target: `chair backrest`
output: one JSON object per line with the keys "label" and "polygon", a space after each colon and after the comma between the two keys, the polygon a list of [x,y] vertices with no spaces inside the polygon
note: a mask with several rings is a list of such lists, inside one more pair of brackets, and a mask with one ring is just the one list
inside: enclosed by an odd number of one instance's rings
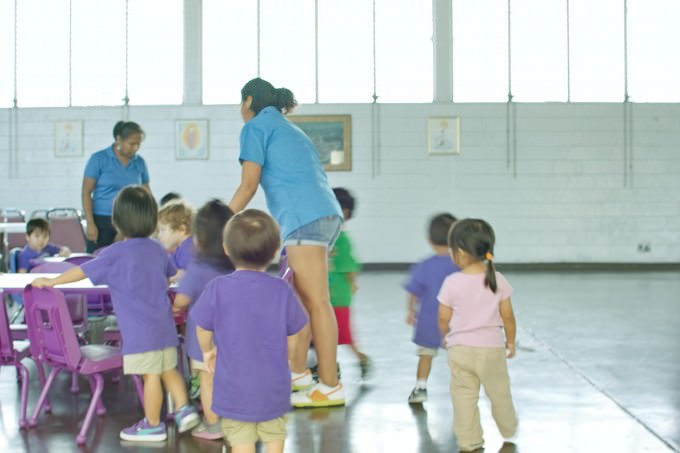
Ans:
{"label": "chair backrest", "polygon": [[8,268],[10,273],[16,273],[18,269],[18,256],[19,254],[22,250],[22,248],[17,247],[12,249],[11,249],[8,255]]}
{"label": "chair backrest", "polygon": [[24,291],[25,317],[28,328],[28,336],[32,355],[42,361],[55,366],[62,366],[73,370],[77,368],[82,359],[82,355],[63,294],[56,289],[47,287],[40,289],[28,285]]}
{"label": "chair backrest", "polygon": [[14,356],[12,338],[9,325],[9,321],[6,304],[3,300],[0,300],[0,363],[9,362],[13,361]]}
{"label": "chair backrest", "polygon": [[86,238],[82,223],[82,217],[79,211],[73,208],[53,208],[48,210],[46,215],[47,219],[50,224],[51,234],[50,241],[60,246],[68,246],[74,252],[85,252],[86,248]]}
{"label": "chair backrest", "polygon": [[[25,213],[21,210],[13,208],[3,208],[0,214],[0,220],[4,223],[21,223],[25,222]],[[16,247],[23,247],[26,243],[25,232],[20,232],[18,233],[7,233],[7,249],[9,250]]]}
{"label": "chair backrest", "polygon": [[284,280],[292,286],[293,280],[293,271],[288,265],[288,260],[287,255],[284,248],[281,256],[279,264],[279,269],[278,276]]}
{"label": "chair backrest", "polygon": [[[84,295],[80,294],[68,294],[65,298],[70,316],[73,323],[80,324],[86,320],[87,314],[86,300]],[[76,264],[65,261],[61,262],[44,262],[33,267],[30,271],[32,273],[61,273],[78,266]]]}

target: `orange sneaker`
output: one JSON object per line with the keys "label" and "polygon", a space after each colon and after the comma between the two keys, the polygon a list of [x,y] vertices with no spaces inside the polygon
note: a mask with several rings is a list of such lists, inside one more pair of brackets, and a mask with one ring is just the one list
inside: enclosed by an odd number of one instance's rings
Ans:
{"label": "orange sneaker", "polygon": [[291,401],[292,405],[297,408],[328,407],[337,406],[341,406],[345,404],[345,398],[343,385],[339,383],[336,387],[333,387],[330,391],[325,393],[321,391],[320,384],[317,384],[307,391],[305,392],[301,391],[292,394]]}

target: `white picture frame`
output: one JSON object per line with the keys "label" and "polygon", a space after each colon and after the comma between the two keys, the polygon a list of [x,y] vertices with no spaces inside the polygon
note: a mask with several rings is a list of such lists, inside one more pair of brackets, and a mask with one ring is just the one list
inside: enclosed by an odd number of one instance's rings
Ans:
{"label": "white picture frame", "polygon": [[67,121],[55,121],[55,157],[79,157],[83,155],[83,121],[79,120],[71,120]]}
{"label": "white picture frame", "polygon": [[209,155],[208,130],[208,120],[201,119],[199,120],[176,120],[176,141],[175,156],[176,160],[195,160],[208,159]]}
{"label": "white picture frame", "polygon": [[460,154],[460,117],[431,117],[427,119],[428,133],[428,154],[433,155],[455,155]]}

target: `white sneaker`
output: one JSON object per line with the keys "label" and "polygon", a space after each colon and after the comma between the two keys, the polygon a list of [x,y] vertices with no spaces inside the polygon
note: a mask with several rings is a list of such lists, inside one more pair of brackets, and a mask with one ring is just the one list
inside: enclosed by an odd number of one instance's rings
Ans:
{"label": "white sneaker", "polygon": [[306,369],[303,373],[295,373],[291,372],[292,391],[296,392],[309,389],[313,386],[314,382],[312,374],[310,370]]}
{"label": "white sneaker", "polygon": [[297,408],[328,407],[337,406],[341,406],[345,404],[344,386],[340,383],[335,387],[325,393],[321,391],[320,384],[316,384],[312,388],[305,392],[303,391],[297,392],[292,394],[291,401],[292,405]]}

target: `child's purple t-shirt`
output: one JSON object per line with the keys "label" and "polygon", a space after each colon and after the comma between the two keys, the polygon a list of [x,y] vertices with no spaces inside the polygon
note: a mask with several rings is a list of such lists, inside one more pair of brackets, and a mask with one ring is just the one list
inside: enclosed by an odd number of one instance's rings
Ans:
{"label": "child's purple t-shirt", "polygon": [[30,261],[44,257],[57,255],[60,251],[60,247],[52,244],[48,244],[40,251],[35,251],[27,245],[20,251],[17,257],[17,269],[26,269],[28,272],[35,265]]}
{"label": "child's purple t-shirt", "polygon": [[503,332],[503,323],[500,314],[500,302],[510,297],[512,293],[512,288],[502,274],[496,271],[497,292],[493,292],[484,284],[485,274],[465,274],[460,272],[446,278],[438,295],[439,302],[452,308],[453,314],[449,323],[449,331],[446,336],[446,347],[457,345],[480,347],[503,347],[505,344]]}
{"label": "child's purple t-shirt", "polygon": [[194,253],[193,236],[190,236],[181,242],[177,248],[171,255],[171,259],[175,267],[179,270],[186,270],[194,257]]}
{"label": "child's purple t-shirt", "polygon": [[403,287],[408,292],[418,298],[418,311],[414,331],[413,342],[419,346],[436,349],[441,346],[441,335],[438,324],[438,313],[439,305],[437,297],[442,284],[447,276],[459,270],[448,255],[434,255],[410,267],[411,268],[409,276]]}
{"label": "child's purple t-shirt", "polygon": [[189,315],[201,328],[214,332],[213,338],[217,351],[212,410],[223,417],[245,422],[259,422],[278,418],[291,410],[290,394],[291,382],[287,349],[287,337],[297,332],[307,324],[307,317],[290,286],[283,280],[263,272],[238,270],[231,274],[216,278],[209,282]]}
{"label": "child's purple t-shirt", "polygon": [[157,350],[177,346],[178,342],[176,329],[167,292],[168,288],[168,278],[176,273],[176,269],[169,259],[167,252],[160,243],[148,238],[133,238],[111,244],[93,259],[81,265],[81,269],[95,285],[104,284],[108,285],[117,320],[123,340],[122,353],[126,355]]}
{"label": "child's purple t-shirt", "polygon": [[[191,304],[188,309],[190,313],[208,283],[214,278],[230,273],[226,269],[218,267],[211,263],[198,259],[194,259],[188,266],[186,272],[178,286],[177,293],[185,295],[191,300]],[[192,359],[203,362],[202,352],[198,343],[196,335],[196,323],[190,315],[187,320],[186,329],[186,351],[188,356]]]}

